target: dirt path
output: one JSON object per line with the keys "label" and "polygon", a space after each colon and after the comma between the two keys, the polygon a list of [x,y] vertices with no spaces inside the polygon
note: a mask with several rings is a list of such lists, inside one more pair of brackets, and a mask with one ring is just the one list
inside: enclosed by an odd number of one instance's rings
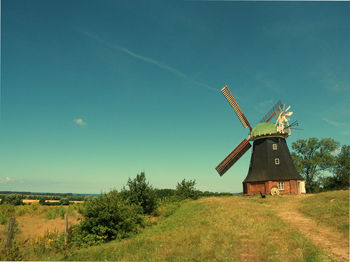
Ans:
{"label": "dirt path", "polygon": [[298,201],[286,201],[283,206],[283,208],[278,208],[277,215],[285,221],[291,225],[303,234],[315,244],[325,251],[327,254],[331,254],[333,259],[337,261],[349,261],[349,242],[345,240],[343,236],[339,233],[316,223],[314,220],[305,216],[299,212],[297,210]]}

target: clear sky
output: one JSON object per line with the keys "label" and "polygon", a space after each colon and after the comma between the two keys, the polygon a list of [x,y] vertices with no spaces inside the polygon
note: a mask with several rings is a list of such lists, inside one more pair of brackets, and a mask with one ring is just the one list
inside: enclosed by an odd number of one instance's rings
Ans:
{"label": "clear sky", "polygon": [[143,171],[152,185],[158,188],[174,188],[181,179],[196,179],[198,189],[225,192],[242,192],[242,182],[247,174],[251,151],[247,152],[222,178],[217,174],[215,168],[248,134],[219,90],[227,84],[253,127],[278,98],[293,108],[292,120],[298,120],[303,130],[293,132],[287,140],[289,147],[296,139],[331,137],[343,144],[350,144],[350,2],[245,2],[223,1],[166,1],[10,0],[3,0],[1,10],[1,45],[0,168],[0,190],[19,190],[37,192],[97,193],[115,188],[120,189],[128,179]]}

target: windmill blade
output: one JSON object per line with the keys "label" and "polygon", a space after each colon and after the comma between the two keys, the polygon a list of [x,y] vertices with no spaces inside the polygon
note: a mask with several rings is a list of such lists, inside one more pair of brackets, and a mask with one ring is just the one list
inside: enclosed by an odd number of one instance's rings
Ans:
{"label": "windmill blade", "polygon": [[252,130],[252,129],[248,121],[244,115],[238,104],[227,86],[225,86],[225,87],[221,89],[221,91],[230,104],[234,110],[239,119],[244,127],[245,128],[249,127],[250,131]]}
{"label": "windmill blade", "polygon": [[273,106],[264,116],[260,121],[260,123],[264,122],[268,122],[278,111],[282,110],[283,105],[282,104],[281,100],[278,100]]}
{"label": "windmill blade", "polygon": [[288,111],[291,107],[292,106],[288,106],[287,109],[286,109],[283,111]]}
{"label": "windmill blade", "polygon": [[251,146],[248,140],[246,139],[244,139],[225,159],[215,168],[221,177],[239,158],[241,158]]}
{"label": "windmill blade", "polygon": [[287,116],[290,116],[294,113],[292,112],[288,112],[283,115]]}

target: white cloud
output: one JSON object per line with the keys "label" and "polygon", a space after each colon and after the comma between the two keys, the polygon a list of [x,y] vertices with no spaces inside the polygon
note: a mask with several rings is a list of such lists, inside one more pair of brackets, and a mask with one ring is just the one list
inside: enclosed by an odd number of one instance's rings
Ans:
{"label": "white cloud", "polygon": [[2,184],[9,183],[14,181],[14,179],[7,177],[3,178],[5,179],[0,178],[0,184]]}
{"label": "white cloud", "polygon": [[84,120],[82,118],[78,118],[73,120],[77,125],[81,126],[85,126],[86,125],[86,121],[85,123]]}

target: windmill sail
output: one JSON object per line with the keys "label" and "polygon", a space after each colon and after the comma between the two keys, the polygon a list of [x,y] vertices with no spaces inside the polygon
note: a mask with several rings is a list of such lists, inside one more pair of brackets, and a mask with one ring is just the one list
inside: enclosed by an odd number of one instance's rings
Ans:
{"label": "windmill sail", "polygon": [[248,121],[244,115],[238,104],[227,86],[225,86],[225,87],[221,89],[221,91],[228,101],[234,110],[238,117],[244,127],[245,128],[249,127],[250,130],[253,130],[252,129]]}
{"label": "windmill sail", "polygon": [[248,140],[246,139],[244,139],[225,159],[215,168],[221,177],[239,158],[241,158],[251,146]]}
{"label": "windmill sail", "polygon": [[281,100],[278,100],[273,106],[264,116],[261,120],[260,123],[264,122],[268,122],[279,110],[282,110],[282,105],[283,107]]}

